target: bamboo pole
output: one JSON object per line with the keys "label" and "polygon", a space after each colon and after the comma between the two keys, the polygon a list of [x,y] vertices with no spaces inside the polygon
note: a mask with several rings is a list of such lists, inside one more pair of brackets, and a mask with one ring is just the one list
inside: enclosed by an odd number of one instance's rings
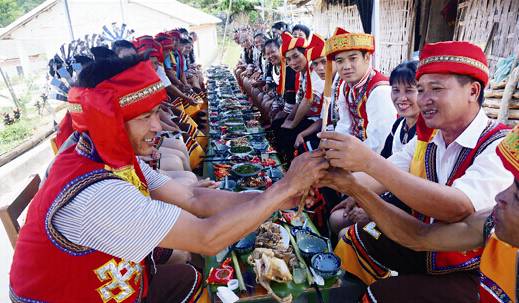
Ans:
{"label": "bamboo pole", "polygon": [[223,60],[225,49],[226,43],[226,39],[228,27],[230,15],[232,7],[232,0],[229,1],[229,6],[227,12],[226,20],[224,28],[224,32],[223,36],[222,47],[220,57],[220,64]]}
{"label": "bamboo pole", "polygon": [[[513,69],[508,79],[508,81],[505,87],[502,99],[501,100],[500,108],[497,120],[505,124],[508,124],[509,110],[509,104],[513,94],[517,86],[519,78],[519,66]],[[517,63],[517,58],[516,58],[512,66],[515,66],[515,63]]]}
{"label": "bamboo pole", "polygon": [[20,105],[9,80],[3,71],[1,67],[0,68],[0,73],[12,98],[13,102],[18,110],[20,107]]}

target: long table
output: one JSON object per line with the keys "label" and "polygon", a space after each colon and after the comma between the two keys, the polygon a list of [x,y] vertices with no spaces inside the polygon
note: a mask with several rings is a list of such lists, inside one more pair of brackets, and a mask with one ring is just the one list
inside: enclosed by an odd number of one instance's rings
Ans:
{"label": "long table", "polygon": [[[352,297],[350,292],[341,287],[345,283],[339,278],[326,280],[325,286],[319,287],[319,291],[305,279],[302,283],[298,284],[291,282],[287,285],[274,282],[271,282],[271,287],[278,296],[284,297],[291,293],[295,302],[354,302],[355,298]],[[240,302],[273,302],[273,299],[262,286],[257,283],[252,267],[246,262],[250,254],[236,255],[243,278],[246,286],[246,290],[237,293],[240,298]],[[209,90],[213,89],[217,91],[210,93],[209,114],[217,109],[220,102],[229,97],[244,97],[239,95],[236,82],[231,81],[230,72],[227,76],[220,68],[219,77],[224,79],[224,81],[209,77]],[[204,164],[204,176],[215,179],[213,164],[220,162],[211,157],[215,155],[212,142],[218,137],[209,138],[209,145],[206,153],[208,158]],[[215,256],[205,257],[205,265],[204,272],[206,280],[211,268],[217,268],[220,264]],[[207,285],[210,298],[212,302],[221,302],[216,295],[217,285]],[[313,232],[318,234],[318,231],[305,212],[304,217],[308,221],[307,225]],[[279,158],[275,153],[270,153],[269,157],[275,160],[277,165],[281,164]],[[226,257],[230,257],[233,253],[229,251]],[[232,89],[226,89],[224,85],[229,85]],[[259,129],[260,133],[265,131],[263,129]],[[225,159],[221,161],[225,164]],[[305,266],[309,266],[308,261]]]}

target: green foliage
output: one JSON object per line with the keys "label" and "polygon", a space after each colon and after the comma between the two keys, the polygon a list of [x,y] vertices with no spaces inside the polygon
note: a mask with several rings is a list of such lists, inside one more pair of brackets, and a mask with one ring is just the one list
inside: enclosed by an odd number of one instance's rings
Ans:
{"label": "green foliage", "polygon": [[[229,0],[181,0],[179,1],[200,9],[208,13],[215,15],[221,15],[222,13],[226,14],[229,7]],[[260,5],[260,0],[232,0],[230,16],[231,21],[233,18],[241,13],[245,13],[253,20],[258,17],[258,13],[255,11],[254,6]]]}
{"label": "green foliage", "polygon": [[0,0],[0,27],[4,27],[13,22],[16,18],[22,14],[22,10],[18,7],[18,5],[15,0]]}
{"label": "green foliage", "polygon": [[16,1],[18,5],[23,11],[25,13],[31,10],[37,6],[44,2],[44,0],[18,0]]}
{"label": "green foliage", "polygon": [[28,12],[40,4],[44,2],[44,0],[0,0],[0,27],[4,27],[8,25],[24,14]]}
{"label": "green foliage", "polygon": [[0,129],[0,155],[10,150],[21,143],[26,139],[32,134],[35,123],[34,119],[29,120],[27,119],[22,119],[17,122],[11,125],[6,126],[2,129]]}

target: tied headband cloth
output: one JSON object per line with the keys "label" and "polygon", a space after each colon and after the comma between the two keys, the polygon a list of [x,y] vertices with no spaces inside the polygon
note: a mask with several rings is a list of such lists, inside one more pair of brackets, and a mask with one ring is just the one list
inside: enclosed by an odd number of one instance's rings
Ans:
{"label": "tied headband cloth", "polygon": [[139,166],[124,123],[142,114],[150,111],[168,97],[163,85],[155,71],[150,61],[143,61],[100,83],[94,88],[73,87],[69,93],[69,110],[74,128],[80,132],[88,132],[97,152],[107,168],[124,179],[133,184],[143,192],[147,187],[145,179]]}
{"label": "tied headband cloth", "polygon": [[[306,48],[307,44],[306,39],[302,38],[293,37],[290,33],[284,31],[281,35],[282,44],[280,49],[281,55],[281,63],[279,84],[277,90],[278,94],[283,95],[285,91],[286,71],[286,63],[285,56],[287,52],[293,49],[298,48]],[[299,87],[299,72],[296,76],[296,85],[293,87]]]}

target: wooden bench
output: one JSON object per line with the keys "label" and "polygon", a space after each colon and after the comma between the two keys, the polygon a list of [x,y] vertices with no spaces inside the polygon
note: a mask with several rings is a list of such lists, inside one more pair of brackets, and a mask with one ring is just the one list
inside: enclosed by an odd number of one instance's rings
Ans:
{"label": "wooden bench", "polygon": [[15,197],[13,201],[6,205],[0,208],[0,218],[4,227],[6,231],[13,248],[15,247],[16,242],[20,228],[18,221],[18,219],[22,213],[27,207],[37,192],[41,181],[39,174],[35,174],[30,176],[19,193]]}

